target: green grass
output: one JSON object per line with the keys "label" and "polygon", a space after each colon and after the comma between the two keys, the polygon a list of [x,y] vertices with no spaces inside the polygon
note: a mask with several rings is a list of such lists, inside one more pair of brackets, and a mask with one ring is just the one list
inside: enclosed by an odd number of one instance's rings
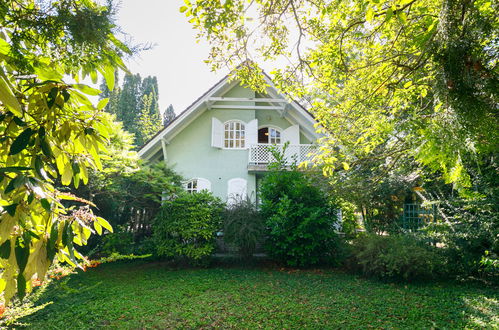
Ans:
{"label": "green grass", "polygon": [[475,284],[439,283],[417,284],[389,284],[368,280],[339,272],[327,271],[283,271],[261,268],[222,268],[170,270],[164,264],[144,261],[104,264],[98,267],[56,282],[47,292],[42,302],[53,301],[53,304],[20,321],[36,329],[92,328],[106,326],[117,328],[225,327],[246,328],[264,327],[269,328],[428,328],[499,327],[499,295],[495,288],[479,286]]}

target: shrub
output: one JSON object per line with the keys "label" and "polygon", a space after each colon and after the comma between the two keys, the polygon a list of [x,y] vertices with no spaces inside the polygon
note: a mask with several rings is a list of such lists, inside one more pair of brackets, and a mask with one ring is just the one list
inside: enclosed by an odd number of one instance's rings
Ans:
{"label": "shrub", "polygon": [[361,236],[353,241],[351,266],[365,275],[382,279],[401,280],[413,280],[434,278],[444,274],[445,263],[440,251],[436,248],[411,236],[405,235],[381,236],[370,234]]}
{"label": "shrub", "polygon": [[249,258],[255,253],[257,246],[262,240],[264,233],[264,225],[263,220],[254,203],[249,198],[238,200],[234,204],[228,205],[224,213],[223,227],[224,237],[224,241],[231,246],[236,247],[241,256],[245,258]]}
{"label": "shrub", "polygon": [[154,221],[153,230],[153,238],[158,256],[179,257],[187,258],[189,261],[198,263],[204,258],[212,254],[215,247],[215,238],[216,232],[221,228],[221,217],[224,205],[220,199],[213,196],[210,192],[202,192],[193,194],[183,193],[173,200],[169,201],[165,201]]}
{"label": "shrub", "polygon": [[290,266],[306,267],[323,262],[329,262],[334,261],[334,252],[337,246],[338,238],[334,230],[334,225],[336,221],[336,208],[327,198],[325,194],[306,174],[295,169],[285,171],[281,170],[269,172],[264,178],[261,185],[261,209],[267,226],[267,241],[266,248],[269,255],[275,259]]}
{"label": "shrub", "polygon": [[101,245],[98,249],[98,254],[107,256],[114,253],[125,254],[132,254],[134,244],[133,233],[125,231],[123,227],[116,227],[114,233],[109,233],[103,236]]}

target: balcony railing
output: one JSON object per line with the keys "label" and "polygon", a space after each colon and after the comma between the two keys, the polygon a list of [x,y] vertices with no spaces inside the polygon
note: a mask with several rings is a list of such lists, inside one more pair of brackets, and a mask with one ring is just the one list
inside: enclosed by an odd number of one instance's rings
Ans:
{"label": "balcony railing", "polygon": [[[249,158],[248,165],[266,165],[276,160],[271,152],[272,148],[276,148],[279,152],[283,152],[284,145],[257,144],[249,146]],[[298,145],[288,145],[284,152],[284,156],[286,161],[286,165],[299,164],[305,161],[312,161],[316,151],[316,146],[311,144],[300,144]]]}

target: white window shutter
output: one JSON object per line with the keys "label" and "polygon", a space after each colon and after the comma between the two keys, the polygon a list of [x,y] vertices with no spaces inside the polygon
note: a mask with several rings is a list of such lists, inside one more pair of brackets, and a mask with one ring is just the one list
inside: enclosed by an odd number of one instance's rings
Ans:
{"label": "white window shutter", "polygon": [[231,204],[246,198],[247,182],[245,179],[239,178],[234,178],[228,181],[228,196],[227,200],[229,204]]}
{"label": "white window shutter", "polygon": [[206,190],[211,192],[211,183],[209,180],[202,178],[198,178],[197,181],[197,191],[199,192],[203,190]]}
{"label": "white window shutter", "polygon": [[296,145],[300,144],[300,132],[299,125],[293,125],[282,131],[281,136],[283,143],[288,142],[289,140],[290,145]]}
{"label": "white window shutter", "polygon": [[248,148],[252,145],[256,145],[258,140],[258,121],[259,120],[255,119],[250,121],[250,122],[246,124],[245,141],[245,147]]}
{"label": "white window shutter", "polygon": [[214,117],[212,119],[212,147],[218,148],[222,148],[223,147],[223,143],[224,127],[221,121]]}

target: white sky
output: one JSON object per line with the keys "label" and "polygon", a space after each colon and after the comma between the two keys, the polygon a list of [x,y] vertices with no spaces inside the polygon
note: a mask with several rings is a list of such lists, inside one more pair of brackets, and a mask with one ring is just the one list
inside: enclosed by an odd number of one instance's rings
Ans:
{"label": "white sky", "polygon": [[149,75],[158,77],[160,110],[164,111],[169,104],[173,104],[177,115],[225,75],[228,71],[211,72],[208,65],[202,61],[208,58],[209,48],[206,42],[197,43],[195,38],[196,32],[183,14],[178,11],[183,4],[183,0],[122,0],[118,13],[117,22],[121,29],[133,38],[133,44],[153,44],[154,46],[151,50],[145,51],[126,63],[132,73],[139,73],[143,78]]}

